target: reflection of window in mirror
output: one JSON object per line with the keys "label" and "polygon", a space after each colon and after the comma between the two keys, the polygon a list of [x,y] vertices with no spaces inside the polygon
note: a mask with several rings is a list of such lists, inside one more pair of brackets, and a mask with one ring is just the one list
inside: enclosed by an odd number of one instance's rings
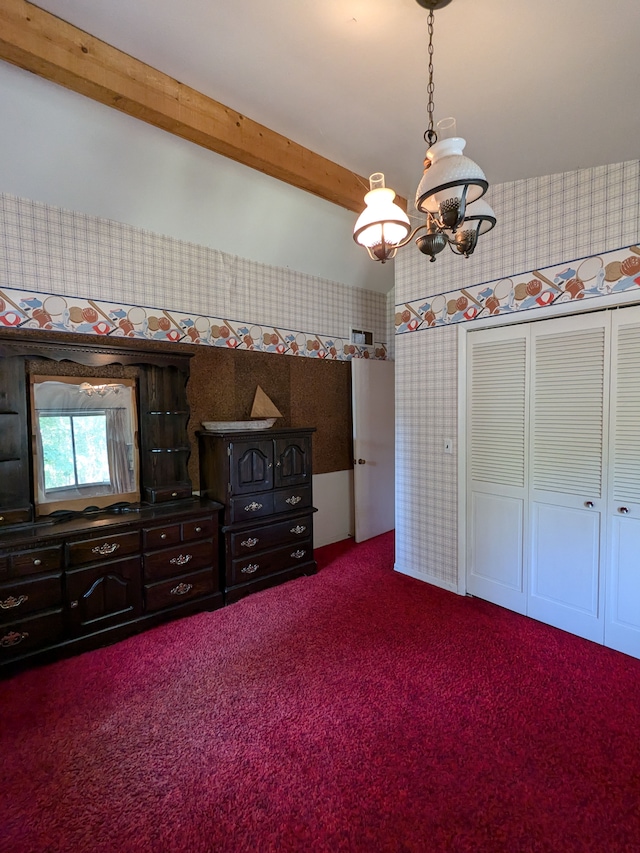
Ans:
{"label": "reflection of window in mirror", "polygon": [[139,502],[136,395],[135,380],[33,375],[31,379],[31,398],[33,433],[34,495],[38,515],[62,509],[80,510],[90,506],[107,506],[119,501]]}

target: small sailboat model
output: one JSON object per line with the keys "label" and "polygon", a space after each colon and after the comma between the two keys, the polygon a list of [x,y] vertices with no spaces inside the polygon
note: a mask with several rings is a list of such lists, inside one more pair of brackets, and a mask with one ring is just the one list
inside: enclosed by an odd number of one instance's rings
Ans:
{"label": "small sailboat model", "polygon": [[259,430],[267,429],[273,426],[278,417],[284,417],[262,388],[258,384],[255,394],[251,411],[251,420],[222,422],[224,421],[202,422],[204,429],[208,431],[226,431]]}

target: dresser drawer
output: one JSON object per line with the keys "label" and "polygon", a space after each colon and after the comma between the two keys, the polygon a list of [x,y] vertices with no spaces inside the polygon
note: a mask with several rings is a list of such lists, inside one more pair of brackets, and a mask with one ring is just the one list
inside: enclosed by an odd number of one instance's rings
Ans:
{"label": "dresser drawer", "polygon": [[243,532],[236,532],[228,534],[228,545],[229,553],[232,558],[240,557],[264,550],[280,546],[286,543],[299,541],[308,539],[312,531],[312,516],[308,515],[272,524],[268,524]]}
{"label": "dresser drawer", "polygon": [[176,544],[181,541],[181,529],[179,524],[172,524],[164,526],[151,528],[143,530],[143,535],[144,551],[153,550],[167,546]]}
{"label": "dresser drawer", "polygon": [[23,619],[0,628],[0,662],[8,661],[29,651],[57,643],[63,639],[63,618],[61,610],[56,610]]}
{"label": "dresser drawer", "polygon": [[261,578],[309,561],[313,560],[313,550],[311,540],[258,554],[251,558],[232,560],[230,576],[227,580],[227,586],[245,583],[257,578]]}
{"label": "dresser drawer", "polygon": [[253,495],[233,498],[230,502],[231,523],[239,523],[266,516],[273,514],[273,493],[264,493],[266,494]]}
{"label": "dresser drawer", "polygon": [[23,576],[26,575],[56,570],[61,568],[62,564],[62,549],[60,545],[52,547],[16,552],[11,556],[11,564],[14,574]]}
{"label": "dresser drawer", "polygon": [[182,538],[184,542],[205,538],[212,538],[216,525],[216,521],[212,516],[208,516],[194,520],[182,523]]}
{"label": "dresser drawer", "polygon": [[307,486],[296,487],[286,490],[282,490],[274,493],[274,513],[297,510],[311,506],[311,487]]}
{"label": "dresser drawer", "polygon": [[69,566],[77,566],[99,561],[120,558],[140,551],[140,535],[138,531],[121,534],[105,534],[88,539],[67,544]]}
{"label": "dresser drawer", "polygon": [[192,489],[190,485],[186,484],[182,484],[172,487],[157,489],[150,489],[146,490],[148,499],[151,503],[160,503],[189,498],[192,494]]}
{"label": "dresser drawer", "polygon": [[146,581],[156,580],[178,576],[192,570],[207,567],[213,564],[215,557],[212,539],[192,544],[186,543],[179,547],[151,553],[144,556],[144,575]]}
{"label": "dresser drawer", "polygon": [[22,509],[0,510],[0,527],[8,525],[26,523],[30,522],[32,514],[30,508],[26,508]]}
{"label": "dresser drawer", "polygon": [[21,618],[23,614],[31,613],[36,611],[60,607],[62,603],[62,596],[61,574],[40,577],[0,584],[0,622],[3,623]]}
{"label": "dresser drawer", "polygon": [[201,571],[145,586],[145,595],[146,611],[151,612],[178,605],[187,601],[201,597],[217,591],[212,567]]}

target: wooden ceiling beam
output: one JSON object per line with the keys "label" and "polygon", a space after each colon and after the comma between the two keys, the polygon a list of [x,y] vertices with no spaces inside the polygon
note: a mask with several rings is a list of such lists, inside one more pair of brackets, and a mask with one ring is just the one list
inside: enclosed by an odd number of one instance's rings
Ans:
{"label": "wooden ceiling beam", "polygon": [[367,180],[231,109],[24,0],[0,0],[0,58],[51,81],[257,170],[355,212],[363,210],[363,197],[368,188]]}

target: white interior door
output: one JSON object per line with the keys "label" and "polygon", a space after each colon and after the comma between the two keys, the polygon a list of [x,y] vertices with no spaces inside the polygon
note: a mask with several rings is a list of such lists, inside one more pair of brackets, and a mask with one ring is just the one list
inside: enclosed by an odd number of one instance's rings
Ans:
{"label": "white interior door", "polygon": [[355,541],[360,542],[395,528],[395,406],[394,362],[390,361],[355,359],[351,361],[353,422]]}
{"label": "white interior door", "polygon": [[528,328],[523,326],[475,332],[471,335],[467,351],[468,407],[467,451],[468,479],[467,517],[469,521],[467,541],[467,589],[472,594],[522,613],[526,613],[525,567],[525,532],[527,484],[526,450],[528,441],[528,377],[527,356]]}
{"label": "white interior door", "polygon": [[600,567],[605,565],[603,522],[605,515],[608,417],[609,341],[609,313],[602,312],[584,316],[574,316],[532,325],[532,421],[529,499],[531,518],[529,594],[527,612],[532,617],[600,643],[604,641],[603,586],[600,581]]}
{"label": "white interior door", "polygon": [[619,650],[640,658],[640,306],[615,311],[612,318],[611,447],[611,471],[608,507],[610,534],[609,567],[607,577],[607,602],[605,620],[605,644]]}

